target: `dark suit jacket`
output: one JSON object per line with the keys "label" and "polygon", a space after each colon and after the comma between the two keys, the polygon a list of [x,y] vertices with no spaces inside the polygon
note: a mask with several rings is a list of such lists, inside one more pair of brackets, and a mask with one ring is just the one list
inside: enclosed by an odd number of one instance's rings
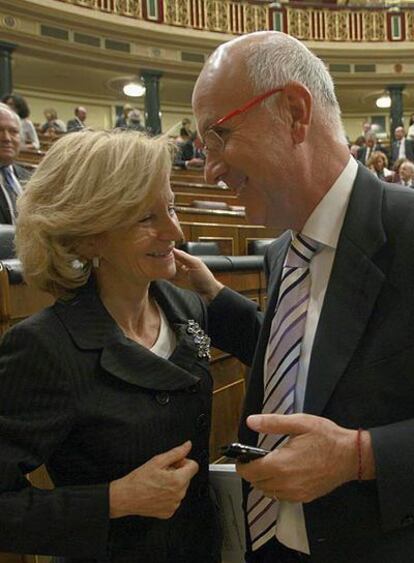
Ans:
{"label": "dark suit jacket", "polygon": [[[414,161],[414,148],[413,143],[412,141],[408,139],[404,139],[406,158],[411,161]],[[398,159],[399,151],[400,146],[398,141],[394,141],[392,144],[391,150],[391,154],[390,165],[391,165]]]}
{"label": "dark suit jacket", "polygon": [[[0,189],[0,224],[13,224],[11,215],[10,210],[2,189]],[[23,187],[25,183],[30,179],[31,173],[26,169],[20,165],[14,164],[13,166],[14,172],[18,180]]]}
{"label": "dark suit jacket", "polygon": [[67,122],[67,132],[74,132],[79,131],[85,128],[86,127],[81,121],[76,118],[72,119]]}
{"label": "dark suit jacket", "polygon": [[[166,282],[152,284],[151,290],[176,333],[177,346],[169,360],[165,360],[125,337],[108,313],[93,289],[86,287],[69,301],[57,303],[12,328],[4,337],[0,347],[0,551],[64,555],[68,557],[91,558],[106,563],[110,561],[168,563],[211,563],[218,560],[220,537],[215,508],[210,499],[208,489],[208,445],[210,425],[212,385],[207,359],[199,355],[200,347],[188,330],[188,319],[194,319],[204,326],[205,312],[201,300],[194,294],[179,289]],[[192,480],[186,496],[177,512],[171,519],[132,517],[110,520],[108,513],[108,483],[125,475],[158,454],[191,439],[193,445],[190,456],[200,464],[200,471]],[[31,488],[24,475],[42,464],[46,465],[56,487],[52,492],[46,492]]]}
{"label": "dark suit jacket", "polygon": [[[366,156],[367,148],[368,147],[364,146],[362,148],[361,146],[357,153],[357,160],[363,163],[363,164],[367,164],[366,161]],[[371,156],[373,152],[379,151],[384,153],[385,154],[387,153],[386,152],[382,146],[378,144],[371,150],[370,155]]]}
{"label": "dark suit jacket", "polygon": [[[360,165],[349,203],[312,349],[304,407],[304,412],[329,418],[345,427],[370,429],[376,462],[377,480],[347,483],[326,496],[303,506],[313,563],[400,563],[412,560],[414,551],[414,250],[414,195],[413,190],[381,182]],[[268,248],[266,262],[269,279],[269,305],[263,321],[254,304],[227,289],[222,291],[211,304],[209,312],[209,329],[213,342],[252,366],[239,440],[255,446],[258,436],[245,426],[245,416],[261,411],[263,392],[263,362],[284,259],[291,237],[286,233]],[[233,332],[236,325],[244,328],[234,336]]]}

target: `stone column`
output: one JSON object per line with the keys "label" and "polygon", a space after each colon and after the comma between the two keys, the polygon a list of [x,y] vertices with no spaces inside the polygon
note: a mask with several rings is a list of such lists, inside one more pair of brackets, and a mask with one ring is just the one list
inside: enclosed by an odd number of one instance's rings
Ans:
{"label": "stone column", "polygon": [[146,90],[145,95],[145,124],[147,129],[150,134],[155,135],[160,134],[162,130],[161,121],[159,87],[159,83],[162,72],[154,70],[144,70],[141,75]]}
{"label": "stone column", "polygon": [[8,42],[0,41],[0,98],[7,94],[11,93],[13,88],[12,77],[12,53],[16,47],[16,45]]}
{"label": "stone column", "polygon": [[403,97],[402,93],[406,85],[388,85],[387,89],[391,98],[390,119],[390,136],[391,140],[394,140],[394,132],[396,128],[403,125]]}

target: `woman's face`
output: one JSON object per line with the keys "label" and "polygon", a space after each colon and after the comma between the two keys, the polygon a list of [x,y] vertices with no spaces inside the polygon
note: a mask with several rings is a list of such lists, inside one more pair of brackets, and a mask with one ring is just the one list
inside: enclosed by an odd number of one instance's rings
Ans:
{"label": "woman's face", "polygon": [[379,157],[377,157],[374,162],[374,167],[376,171],[380,172],[384,169],[385,165],[383,158]]}
{"label": "woman's face", "polygon": [[109,232],[104,233],[97,238],[97,248],[100,259],[100,266],[96,271],[97,278],[113,279],[118,278],[137,286],[145,286],[153,280],[172,278],[176,272],[175,258],[172,252],[175,242],[181,240],[183,236],[176,214],[174,204],[174,196],[169,184],[160,193],[153,205],[137,217],[134,225],[115,229]]}

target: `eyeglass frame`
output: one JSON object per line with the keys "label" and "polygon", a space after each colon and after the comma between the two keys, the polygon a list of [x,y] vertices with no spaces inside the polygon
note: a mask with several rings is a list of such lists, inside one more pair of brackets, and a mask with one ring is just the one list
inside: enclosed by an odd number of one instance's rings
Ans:
{"label": "eyeglass frame", "polygon": [[[263,94],[257,95],[252,98],[246,102],[241,106],[229,112],[211,124],[207,129],[204,135],[204,140],[209,133],[213,133],[217,139],[219,139],[222,146],[221,148],[216,150],[222,151],[225,146],[225,142],[218,134],[214,129],[216,127],[236,116],[245,113],[253,107],[276,93],[283,91],[286,88],[282,87],[278,87],[270,90]],[[209,150],[206,144],[203,139],[203,149],[206,153],[210,151]]]}

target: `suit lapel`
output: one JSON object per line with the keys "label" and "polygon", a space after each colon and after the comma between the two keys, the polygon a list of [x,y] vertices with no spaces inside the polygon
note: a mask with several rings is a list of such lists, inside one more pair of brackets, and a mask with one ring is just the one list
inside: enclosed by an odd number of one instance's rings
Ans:
{"label": "suit lapel", "polygon": [[[56,303],[55,310],[77,347],[84,350],[93,350],[100,351],[100,363],[103,368],[112,375],[130,384],[153,390],[174,390],[181,389],[194,385],[199,381],[199,377],[192,375],[190,371],[197,357],[198,349],[191,335],[186,332],[186,319],[182,319],[178,322],[175,314],[175,321],[172,325],[177,339],[177,346],[171,357],[167,360],[155,355],[151,351],[126,337],[105,308],[91,282],[86,287],[81,289],[74,298],[69,301]],[[172,311],[165,311],[164,303],[160,304],[168,318]],[[159,295],[163,292],[158,290]]]}
{"label": "suit lapel", "polygon": [[385,277],[383,272],[375,263],[375,256],[385,243],[386,238],[381,219],[383,188],[380,182],[360,165],[353,189],[341,234],[316,333],[310,362],[304,407],[304,411],[313,414],[321,414],[338,381],[346,369],[364,333]]}

